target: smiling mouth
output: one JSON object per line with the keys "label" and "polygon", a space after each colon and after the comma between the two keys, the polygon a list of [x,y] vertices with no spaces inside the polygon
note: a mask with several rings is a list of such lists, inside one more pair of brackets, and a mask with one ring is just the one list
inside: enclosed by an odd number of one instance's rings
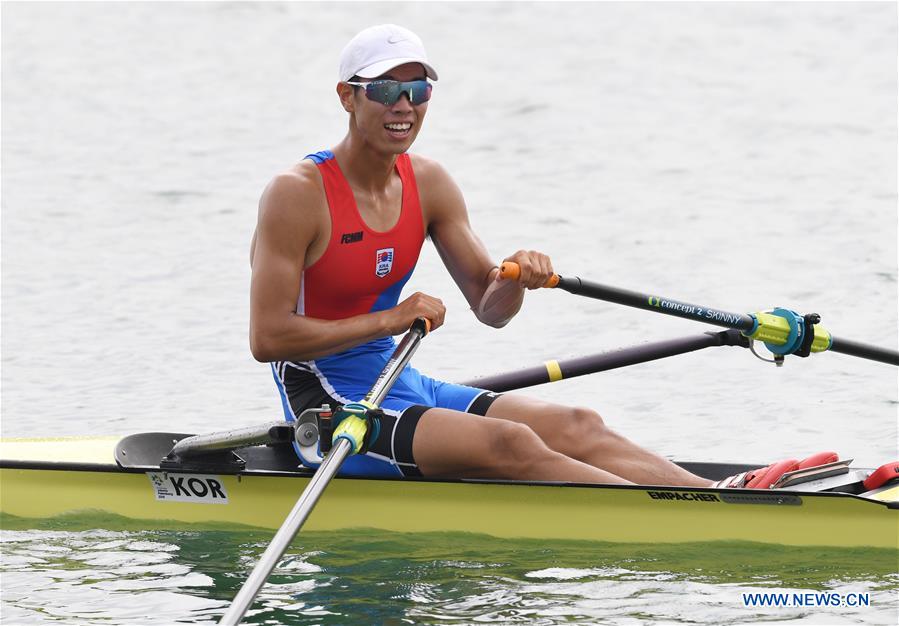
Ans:
{"label": "smiling mouth", "polygon": [[384,127],[391,135],[400,136],[404,136],[408,134],[411,130],[412,126],[412,122],[404,122],[402,123],[389,123],[384,125]]}

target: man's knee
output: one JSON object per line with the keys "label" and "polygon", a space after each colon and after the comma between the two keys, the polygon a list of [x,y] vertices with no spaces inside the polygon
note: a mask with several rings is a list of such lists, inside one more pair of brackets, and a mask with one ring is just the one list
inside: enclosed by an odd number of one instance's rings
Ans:
{"label": "man's knee", "polygon": [[548,454],[554,454],[529,426],[505,420],[496,420],[486,435],[496,469],[513,476],[521,474],[523,468]]}
{"label": "man's knee", "polygon": [[581,460],[588,458],[598,450],[613,444],[616,436],[606,425],[602,417],[594,410],[581,407],[571,407],[563,417],[557,421],[558,429],[555,440],[558,449],[568,455]]}
{"label": "man's knee", "polygon": [[585,439],[594,439],[599,436],[606,436],[609,432],[602,417],[595,411],[591,409],[582,407],[570,407],[561,422],[568,438],[580,440]]}

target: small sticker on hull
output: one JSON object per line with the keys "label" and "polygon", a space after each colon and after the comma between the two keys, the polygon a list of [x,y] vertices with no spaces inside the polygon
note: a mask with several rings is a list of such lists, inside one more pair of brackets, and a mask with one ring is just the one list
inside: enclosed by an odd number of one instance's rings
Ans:
{"label": "small sticker on hull", "polygon": [[161,472],[148,472],[147,475],[153,487],[157,501],[186,502],[208,504],[228,504],[228,496],[220,477],[213,475],[184,474]]}

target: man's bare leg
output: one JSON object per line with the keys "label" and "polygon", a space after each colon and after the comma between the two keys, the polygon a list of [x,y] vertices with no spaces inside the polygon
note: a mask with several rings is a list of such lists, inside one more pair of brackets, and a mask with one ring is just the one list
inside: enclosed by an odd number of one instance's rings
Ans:
{"label": "man's bare leg", "polygon": [[429,476],[465,477],[591,483],[627,483],[630,482],[609,472],[550,449],[531,428],[523,424],[463,413],[447,409],[433,408],[423,414],[416,429],[413,444],[413,455],[422,475]]}
{"label": "man's bare leg", "polygon": [[590,409],[567,407],[517,395],[506,394],[494,401],[487,412],[487,416],[508,420],[527,425],[553,450],[636,483],[641,484],[673,485],[703,487],[709,486],[713,481],[692,474],[668,460],[639,446],[608,428],[598,414]]}

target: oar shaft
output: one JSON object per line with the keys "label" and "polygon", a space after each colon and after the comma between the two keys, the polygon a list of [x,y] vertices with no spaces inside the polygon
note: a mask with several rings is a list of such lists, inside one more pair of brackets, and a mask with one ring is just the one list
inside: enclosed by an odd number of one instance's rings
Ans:
{"label": "oar shaft", "polygon": [[746,314],[728,312],[708,307],[682,302],[661,296],[641,293],[591,282],[576,277],[572,278],[559,277],[558,287],[571,293],[664,314],[743,331],[751,331],[755,324],[753,318]]}
{"label": "oar shaft", "polygon": [[889,364],[899,366],[899,352],[876,346],[856,342],[849,340],[833,337],[830,351],[836,352]]}
{"label": "oar shaft", "polygon": [[614,351],[559,361],[548,361],[543,365],[467,381],[462,384],[498,392],[503,392],[614,369],[696,351],[704,348],[728,345],[748,347],[748,341],[735,329],[717,332],[710,332],[695,336],[660,341],[626,348]]}
{"label": "oar shaft", "polygon": [[373,404],[379,406],[411,358],[418,346],[423,336],[428,332],[427,323],[423,318],[419,318],[413,324],[409,331],[404,336],[381,372],[378,378],[366,396],[364,400]]}
{"label": "oar shaft", "polygon": [[[660,296],[649,295],[591,282],[576,277],[572,278],[559,277],[557,287],[577,295],[581,295],[628,306],[725,327],[750,333],[756,328],[756,320],[750,315],[727,312],[717,309],[678,301]],[[893,365],[899,365],[899,352],[885,348],[834,337],[828,333],[821,347],[814,343],[812,352],[828,350]],[[774,342],[783,344],[783,338]],[[765,315],[758,313],[760,319]]]}
{"label": "oar shaft", "polygon": [[[341,429],[353,419],[361,424],[358,428],[354,426],[356,441],[360,441],[365,437],[366,422],[350,414],[341,422],[334,434],[336,438],[332,448],[315,473],[285,521],[282,525],[219,623],[230,626],[236,626],[243,617],[279,560],[303,525],[326,488],[356,444],[347,439],[347,433],[341,434]],[[377,407],[384,398],[415,351],[423,337],[429,332],[430,324],[425,318],[417,318],[390,357],[364,400],[370,409]]]}
{"label": "oar shaft", "polygon": [[351,444],[345,439],[339,439],[312,478],[283,524],[274,537],[219,623],[228,626],[236,626],[249,608],[270,574],[305,522],[331,480],[337,473],[341,465],[351,451]]}
{"label": "oar shaft", "polygon": [[[834,337],[810,315],[802,316],[788,309],[777,308],[770,312],[759,312],[754,315],[729,312],[709,307],[683,302],[660,296],[632,291],[591,282],[576,277],[568,278],[553,274],[544,286],[560,288],[571,293],[668,315],[715,325],[741,331],[749,338],[761,341],[776,355],[795,354],[806,356],[814,352],[832,351],[899,366],[899,351],[893,350]],[[506,261],[500,267],[500,276],[506,279],[518,279],[521,269],[516,263]]]}
{"label": "oar shaft", "polygon": [[[565,278],[554,273],[547,281],[544,287],[562,289],[576,295],[580,295],[655,312],[743,331],[753,331],[756,325],[753,317],[746,314],[728,312],[699,305],[682,302],[656,295],[641,293],[584,280],[578,277]],[[520,274],[520,268],[515,262],[504,262],[500,267],[500,276],[507,279],[517,279]]]}

